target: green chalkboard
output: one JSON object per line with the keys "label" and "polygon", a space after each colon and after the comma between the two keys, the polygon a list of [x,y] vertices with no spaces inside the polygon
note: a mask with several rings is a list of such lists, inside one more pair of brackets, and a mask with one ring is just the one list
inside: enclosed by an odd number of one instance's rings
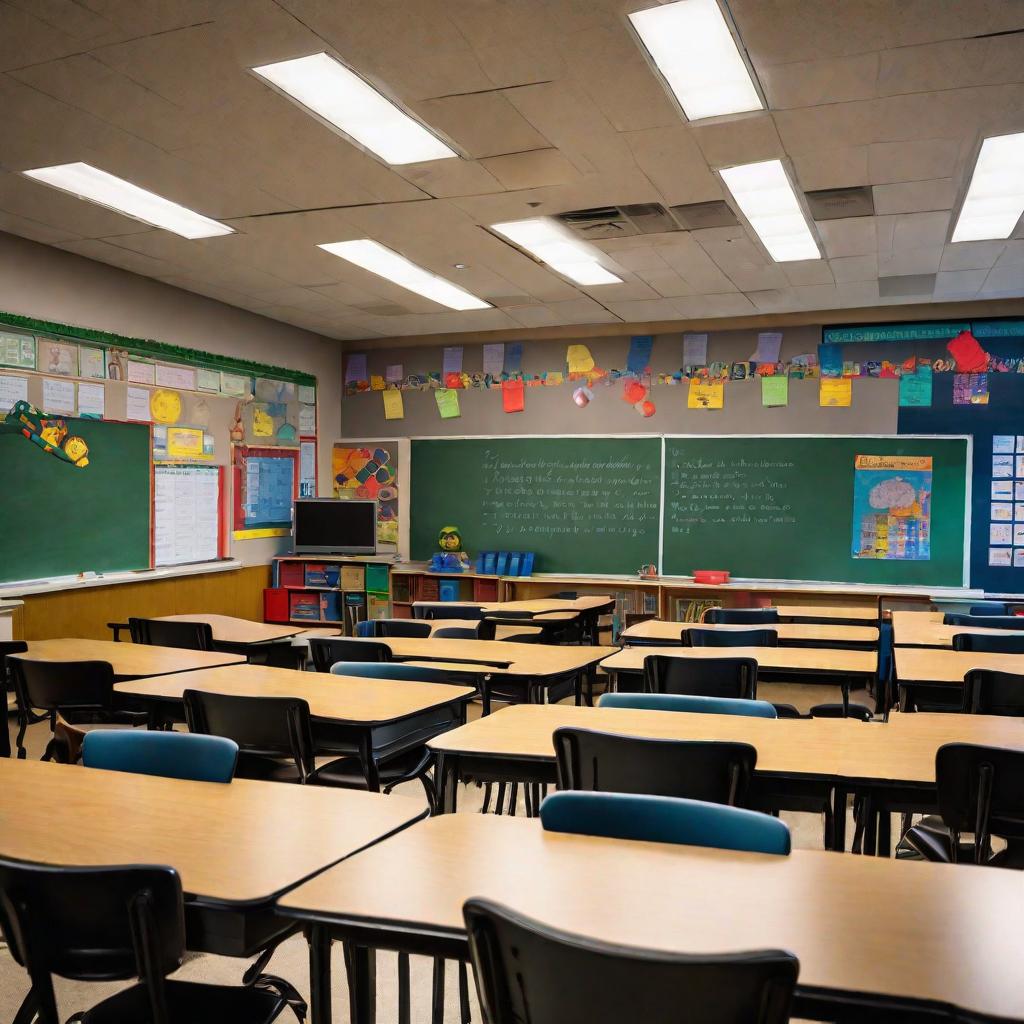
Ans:
{"label": "green chalkboard", "polygon": [[465,546],[473,558],[481,550],[534,551],[534,572],[633,573],[640,565],[657,561],[659,535],[661,439],[657,438],[569,437],[536,437],[491,439],[413,440],[411,455],[411,548],[414,559],[428,559],[437,549],[438,529],[451,523],[462,529]]}
{"label": "green chalkboard", "polygon": [[[664,573],[683,575],[700,568],[727,569],[736,577],[901,585],[963,586],[967,479],[969,472],[968,440],[959,438],[845,437],[780,437],[666,438],[665,483]],[[931,491],[925,502],[928,557],[889,559],[854,556],[855,460],[858,455],[931,457]],[[875,479],[861,476],[864,507]],[[889,517],[894,536],[908,528]],[[903,481],[919,479],[910,474]]]}
{"label": "green chalkboard", "polygon": [[69,419],[69,432],[85,439],[89,447],[89,465],[81,469],[55,458],[18,433],[0,433],[0,581],[19,581],[71,575],[86,571],[107,572],[148,568],[150,564],[150,431],[148,426],[82,419]]}

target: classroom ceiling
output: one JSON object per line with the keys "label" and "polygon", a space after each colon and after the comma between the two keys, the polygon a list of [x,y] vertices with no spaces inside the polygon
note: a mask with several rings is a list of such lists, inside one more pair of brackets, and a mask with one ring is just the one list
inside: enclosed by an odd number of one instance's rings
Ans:
{"label": "classroom ceiling", "polygon": [[[1024,296],[1024,227],[1008,241],[949,244],[951,214],[962,196],[981,137],[1024,130],[1024,2],[1009,0],[730,0],[729,8],[769,105],[766,112],[689,125],[675,107],[631,36],[625,19],[643,0],[298,0],[0,0],[0,228],[338,339],[696,318]],[[654,203],[672,207],[727,199],[714,168],[779,157],[787,160],[802,191],[866,187],[875,213],[817,221],[826,260],[774,264],[744,227],[736,225],[633,235],[597,241],[624,283],[590,288],[574,285],[486,231],[488,223],[589,208]],[[325,50],[346,61],[455,142],[466,157],[390,168],[320,124],[247,72],[250,67]],[[233,226],[237,234],[190,242],[23,178],[24,169],[83,160]],[[494,304],[492,310],[452,312],[321,251],[316,244],[366,237],[377,240]]]}

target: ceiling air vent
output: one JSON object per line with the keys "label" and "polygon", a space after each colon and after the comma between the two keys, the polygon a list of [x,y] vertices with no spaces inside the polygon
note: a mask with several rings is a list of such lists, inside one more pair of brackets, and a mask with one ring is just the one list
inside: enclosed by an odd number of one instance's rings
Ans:
{"label": "ceiling air vent", "polygon": [[693,230],[708,228],[735,226],[739,224],[738,218],[726,202],[720,200],[708,202],[675,206],[671,207],[671,212],[675,218],[684,229]]}
{"label": "ceiling air vent", "polygon": [[874,215],[873,193],[870,186],[863,186],[822,190],[804,193],[812,218],[816,221],[821,221]]}
{"label": "ceiling air vent", "polygon": [[656,203],[630,204],[620,208],[642,234],[650,234],[663,233],[678,230],[676,224],[662,205]]}
{"label": "ceiling air vent", "polygon": [[879,295],[881,298],[896,297],[921,296],[931,297],[936,283],[936,274],[920,274],[883,277],[878,278]]}
{"label": "ceiling air vent", "polygon": [[557,215],[557,219],[579,236],[585,239],[604,239],[631,236],[640,233],[636,227],[618,207],[605,207],[567,212]]}

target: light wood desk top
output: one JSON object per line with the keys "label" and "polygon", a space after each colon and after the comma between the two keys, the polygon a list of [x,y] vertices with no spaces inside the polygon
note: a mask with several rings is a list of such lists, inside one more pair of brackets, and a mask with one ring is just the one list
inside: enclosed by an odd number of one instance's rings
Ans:
{"label": "light wood desk top", "polygon": [[824,619],[854,620],[868,622],[875,622],[878,618],[878,613],[874,607],[855,606],[834,606],[776,605],[775,608],[781,617],[797,618],[802,617]]}
{"label": "light wood desk top", "polygon": [[116,691],[135,696],[181,701],[185,690],[191,689],[214,693],[241,696],[293,697],[307,700],[312,717],[365,724],[387,722],[413,715],[435,707],[471,698],[475,692],[473,688],[445,684],[339,676],[257,665],[238,665],[117,684]]}
{"label": "light wood desk top", "polygon": [[262,644],[295,637],[308,631],[321,636],[337,636],[341,632],[337,629],[323,629],[309,630],[301,625],[283,625],[262,623],[231,616],[199,613],[163,616],[157,618],[162,621],[177,621],[206,623],[211,626],[214,641],[222,643],[245,644]]}
{"label": "light wood desk top", "polygon": [[458,814],[430,818],[320,875],[283,897],[278,906],[408,934],[422,932],[463,937],[462,904],[470,897],[488,898],[558,929],[624,945],[683,953],[720,953],[772,948],[789,950],[800,959],[799,986],[932,1000],[1010,1019],[1024,1017],[1024,990],[1019,977],[1019,951],[1024,940],[1024,890],[1015,872],[801,850],[784,857],[544,832],[536,819]]}
{"label": "light wood desk top", "polygon": [[894,611],[893,615],[894,641],[896,645],[910,645],[924,647],[952,648],[952,637],[958,634],[975,634],[1005,636],[1024,635],[1024,631],[1019,630],[984,627],[948,625],[941,623],[942,614],[926,612],[906,612]]}
{"label": "light wood desk top", "polygon": [[767,719],[739,716],[682,713],[631,709],[526,704],[509,706],[430,740],[428,746],[440,752],[554,761],[552,735],[560,727],[574,727],[656,739],[738,741],[748,743],[758,748],[757,771],[832,777],[839,775],[842,738],[865,724],[848,719]]}
{"label": "light wood desk top", "polygon": [[456,602],[422,601],[414,601],[414,607],[441,606],[449,607],[456,606],[479,608],[487,612],[498,613],[505,611],[528,611],[536,613],[563,611],[581,612],[601,607],[615,600],[611,595],[584,595],[574,599],[558,599],[554,598],[517,600],[505,602],[485,602],[463,601]]}
{"label": "light wood desk top", "polygon": [[212,900],[246,902],[267,900],[362,847],[410,824],[425,812],[420,802],[409,798],[327,788],[237,779],[228,784],[185,781],[42,762],[0,759],[0,854],[6,857],[55,865],[156,864],[173,866],[180,874],[185,892]]}
{"label": "light wood desk top", "polygon": [[509,674],[544,676],[561,674],[579,670],[614,653],[618,649],[613,647],[524,644],[499,641],[382,637],[367,641],[386,644],[396,658],[412,660],[467,662],[501,666]]}
{"label": "light wood desk top", "polygon": [[177,673],[245,662],[244,654],[210,652],[87,639],[61,638],[47,640],[29,641],[27,653],[9,656],[25,660],[66,662],[71,661],[103,661],[111,663],[115,677],[121,680]]}
{"label": "light wood desk top", "polygon": [[711,647],[685,648],[678,646],[639,646],[622,650],[600,662],[606,671],[642,672],[644,659],[652,655],[705,658],[753,658],[761,669],[801,671],[827,673],[874,674],[877,669],[877,653],[873,651],[830,648],[746,647]]}
{"label": "light wood desk top", "polygon": [[934,648],[897,647],[894,652],[897,679],[902,682],[962,684],[967,673],[976,669],[987,669],[1024,676],[1024,655],[1015,654],[958,651]]}
{"label": "light wood desk top", "polygon": [[827,646],[828,641],[846,643],[875,643],[878,639],[878,627],[803,623],[782,623],[770,622],[753,624],[725,624],[669,622],[661,620],[646,620],[628,627],[621,635],[622,639],[666,640],[679,639],[682,631],[692,629],[703,629],[729,631],[764,629],[775,631],[780,640],[818,641]]}

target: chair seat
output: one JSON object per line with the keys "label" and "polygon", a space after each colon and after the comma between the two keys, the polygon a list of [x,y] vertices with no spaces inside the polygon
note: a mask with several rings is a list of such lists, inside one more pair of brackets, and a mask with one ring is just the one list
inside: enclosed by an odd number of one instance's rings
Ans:
{"label": "chair seat", "polygon": [[[896,855],[897,859],[922,859],[933,862],[952,863],[952,836],[940,817],[931,815],[922,818],[920,822],[908,829],[897,846]],[[973,847],[969,844],[961,844],[960,859],[965,859],[969,864],[973,859]]]}
{"label": "chair seat", "polygon": [[[310,784],[357,789],[366,789],[366,780],[360,760],[352,755],[329,761],[319,766],[308,780]],[[299,771],[293,763],[250,754],[240,754],[235,777],[297,784],[300,780]],[[378,773],[381,785],[386,786],[407,780],[425,769],[429,765],[430,755],[420,746],[389,760],[379,766]]]}
{"label": "chair seat", "polygon": [[[277,994],[250,987],[226,986],[168,980],[165,984],[170,1024],[271,1024],[288,1004]],[[81,1017],[82,1024],[149,1024],[151,1017],[148,995],[143,985],[134,985],[99,1003]]]}
{"label": "chair seat", "polygon": [[848,708],[848,715],[844,715],[844,708],[841,702],[835,703],[824,703],[813,706],[810,710],[810,717],[835,718],[847,717],[866,722],[873,719],[873,712],[867,707],[858,703],[849,703]]}

